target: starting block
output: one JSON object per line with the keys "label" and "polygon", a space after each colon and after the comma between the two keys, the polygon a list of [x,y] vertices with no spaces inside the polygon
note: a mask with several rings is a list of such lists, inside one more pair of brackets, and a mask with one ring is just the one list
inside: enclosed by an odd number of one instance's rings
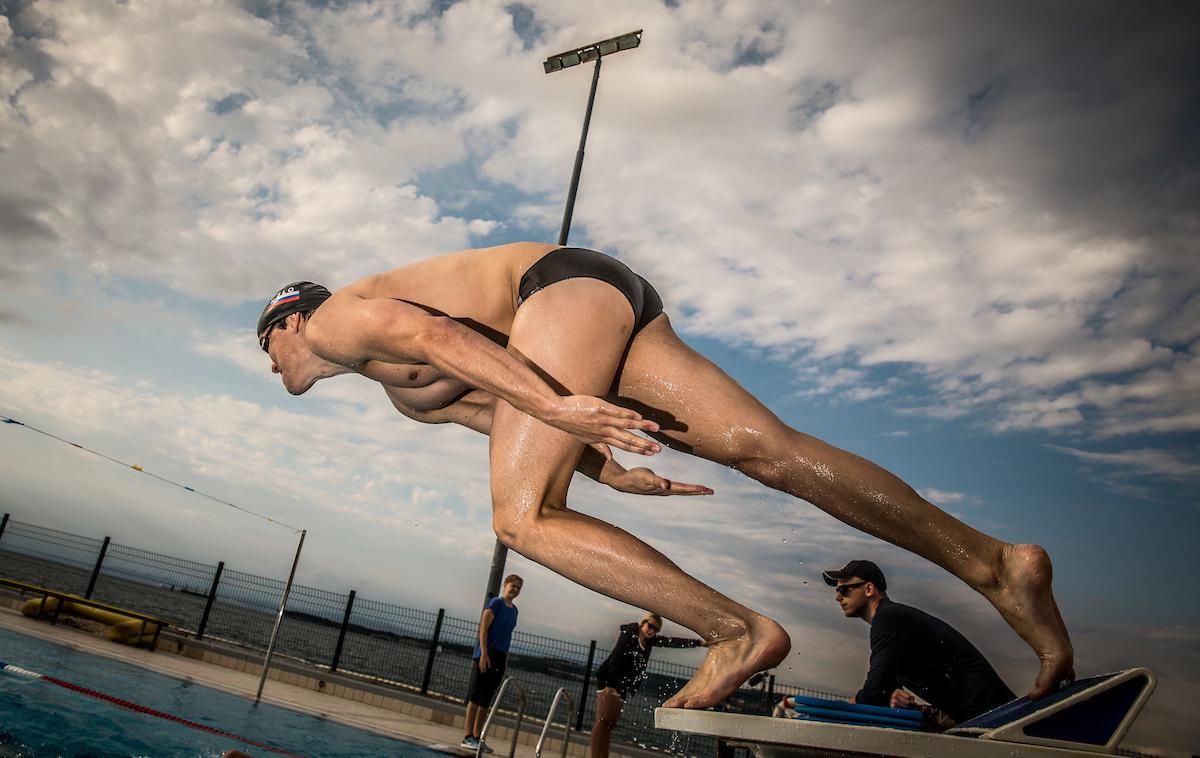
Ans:
{"label": "starting block", "polygon": [[1021,698],[961,724],[946,733],[1005,742],[1067,747],[1083,745],[1108,753],[1113,753],[1152,693],[1155,686],[1153,674],[1143,667],[1079,680],[1059,691],[1037,701]]}
{"label": "starting block", "polygon": [[854,715],[858,708],[841,703],[832,715],[816,711],[827,706],[797,701],[797,710],[803,718],[780,718],[693,710],[657,708],[655,714],[656,728],[712,735],[732,744],[750,748],[758,758],[814,758],[818,756],[895,756],[899,758],[993,758],[1017,756],[1058,756],[1062,758],[1102,758],[1113,753],[1151,695],[1156,684],[1152,673],[1143,667],[1083,679],[1038,701],[1021,698],[959,725],[943,734],[915,731],[907,724],[882,724],[876,712]]}

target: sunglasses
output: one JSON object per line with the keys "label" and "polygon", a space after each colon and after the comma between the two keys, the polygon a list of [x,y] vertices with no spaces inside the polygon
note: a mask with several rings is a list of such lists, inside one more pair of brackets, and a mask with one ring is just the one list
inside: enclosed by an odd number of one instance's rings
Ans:
{"label": "sunglasses", "polygon": [[660,631],[660,627],[652,623],[653,622],[643,622],[645,626],[646,626],[652,631],[656,633]]}
{"label": "sunglasses", "polygon": [[869,582],[863,582],[851,583],[837,586],[834,588],[835,596],[844,596],[851,590],[864,586]]}

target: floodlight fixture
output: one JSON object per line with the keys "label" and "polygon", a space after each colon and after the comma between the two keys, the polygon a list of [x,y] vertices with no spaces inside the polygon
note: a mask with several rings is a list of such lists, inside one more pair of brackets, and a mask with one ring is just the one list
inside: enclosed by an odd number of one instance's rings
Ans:
{"label": "floodlight fixture", "polygon": [[605,56],[624,50],[635,48],[640,45],[643,30],[641,29],[597,42],[592,43],[549,56],[544,62],[544,71],[548,74]]}

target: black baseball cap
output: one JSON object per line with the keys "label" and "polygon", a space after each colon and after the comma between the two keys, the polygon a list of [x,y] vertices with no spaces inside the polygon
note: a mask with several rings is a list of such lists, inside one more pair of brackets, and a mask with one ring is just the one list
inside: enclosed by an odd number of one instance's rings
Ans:
{"label": "black baseball cap", "polygon": [[886,591],[886,580],[882,572],[876,564],[868,560],[852,560],[839,570],[830,570],[823,572],[822,577],[829,586],[836,586],[837,581],[856,577],[874,584],[880,591]]}

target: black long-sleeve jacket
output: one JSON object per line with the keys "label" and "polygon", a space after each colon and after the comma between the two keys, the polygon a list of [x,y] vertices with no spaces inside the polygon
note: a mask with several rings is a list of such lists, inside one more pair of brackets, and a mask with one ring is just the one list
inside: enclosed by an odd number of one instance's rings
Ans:
{"label": "black long-sleeve jacket", "polygon": [[646,647],[642,647],[639,640],[639,623],[621,625],[617,642],[609,655],[600,665],[597,670],[597,683],[601,688],[614,687],[624,699],[635,693],[642,683],[650,653],[653,647],[678,648],[687,648],[699,646],[700,640],[657,635],[649,639]]}
{"label": "black long-sleeve jacket", "polygon": [[941,620],[919,610],[884,598],[878,606],[871,622],[870,640],[871,648],[870,669],[863,687],[854,698],[860,704],[888,706],[892,692],[901,686],[906,687],[960,723],[1015,698],[987,660],[963,635]]}

